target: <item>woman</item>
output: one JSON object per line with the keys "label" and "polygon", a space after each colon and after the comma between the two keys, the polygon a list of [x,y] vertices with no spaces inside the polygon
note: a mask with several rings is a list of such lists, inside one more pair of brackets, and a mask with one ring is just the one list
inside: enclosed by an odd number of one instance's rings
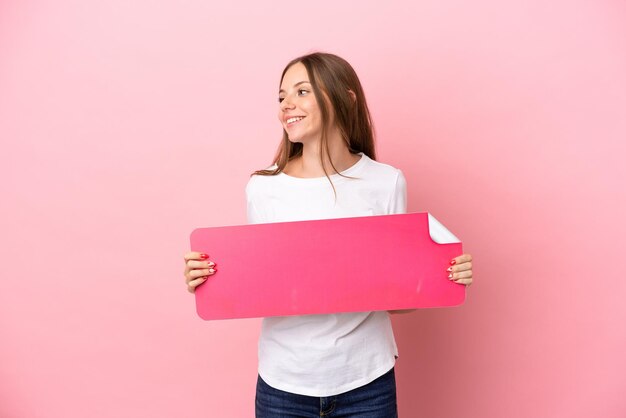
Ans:
{"label": "woman", "polygon": [[[357,76],[350,64],[338,56],[325,53],[313,53],[292,60],[283,71],[280,84],[278,117],[283,127],[283,138],[273,166],[253,174],[246,188],[249,223],[262,223],[406,213],[406,183],[401,170],[375,161],[375,154],[372,124],[362,88]],[[394,367],[397,351],[388,311],[264,318],[259,343],[259,374],[257,382],[256,417],[356,417],[389,418],[397,415]],[[202,254],[191,252],[185,255],[185,277],[188,289],[191,293],[217,271],[215,263]],[[452,259],[448,270],[450,279],[461,285],[468,285],[472,283],[471,255],[465,254]],[[320,270],[328,263],[333,260],[320,260]],[[390,311],[390,313],[404,313],[412,311]]]}

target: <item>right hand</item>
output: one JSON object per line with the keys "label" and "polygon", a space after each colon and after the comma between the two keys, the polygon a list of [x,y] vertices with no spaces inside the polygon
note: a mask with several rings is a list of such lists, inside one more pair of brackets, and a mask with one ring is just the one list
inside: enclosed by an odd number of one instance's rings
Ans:
{"label": "right hand", "polygon": [[184,275],[187,286],[187,290],[191,293],[194,293],[196,288],[207,280],[209,276],[213,275],[217,271],[215,262],[208,260],[208,255],[197,252],[190,252],[184,255],[185,265]]}

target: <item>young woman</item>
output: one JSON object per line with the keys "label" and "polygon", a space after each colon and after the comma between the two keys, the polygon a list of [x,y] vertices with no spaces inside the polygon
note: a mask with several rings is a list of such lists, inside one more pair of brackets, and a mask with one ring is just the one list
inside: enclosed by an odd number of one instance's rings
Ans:
{"label": "young woman", "polygon": [[[246,188],[249,223],[262,223],[406,213],[406,182],[401,170],[376,161],[372,123],[359,79],[350,64],[338,56],[325,53],[314,53],[293,59],[286,67],[280,81],[278,117],[283,129],[283,137],[273,166],[253,173]],[[256,400],[256,417],[343,417],[388,418],[397,416],[394,364],[398,354],[388,313],[405,313],[411,311],[365,312],[264,318],[258,347],[259,363]],[[203,254],[191,252],[185,255],[185,278],[188,289],[191,293],[217,271],[216,264]],[[460,285],[469,285],[472,281],[471,255],[465,254],[451,260],[448,277]],[[319,260],[320,271],[333,259]],[[363,260],[373,264],[377,260]]]}

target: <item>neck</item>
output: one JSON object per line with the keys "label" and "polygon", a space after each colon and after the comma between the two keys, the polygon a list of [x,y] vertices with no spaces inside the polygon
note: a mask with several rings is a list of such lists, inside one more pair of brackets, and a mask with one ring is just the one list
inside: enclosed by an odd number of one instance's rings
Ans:
{"label": "neck", "polygon": [[304,177],[319,177],[324,176],[324,170],[322,166],[322,157],[328,174],[331,175],[343,171],[356,163],[360,157],[354,154],[351,154],[346,144],[342,139],[338,130],[333,130],[328,137],[328,146],[329,156],[322,150],[320,150],[320,140],[308,142],[304,143],[302,155],[298,162],[298,170],[300,175]]}

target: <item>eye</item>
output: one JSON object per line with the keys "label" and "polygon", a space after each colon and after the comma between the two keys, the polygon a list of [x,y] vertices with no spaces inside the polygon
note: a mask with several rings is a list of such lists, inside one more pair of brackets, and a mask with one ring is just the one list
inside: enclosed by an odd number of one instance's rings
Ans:
{"label": "eye", "polygon": [[304,89],[300,89],[299,88],[298,93],[303,92],[307,92],[309,91]]}
{"label": "eye", "polygon": [[279,97],[278,100],[279,104],[280,103],[285,99],[280,97]]}

